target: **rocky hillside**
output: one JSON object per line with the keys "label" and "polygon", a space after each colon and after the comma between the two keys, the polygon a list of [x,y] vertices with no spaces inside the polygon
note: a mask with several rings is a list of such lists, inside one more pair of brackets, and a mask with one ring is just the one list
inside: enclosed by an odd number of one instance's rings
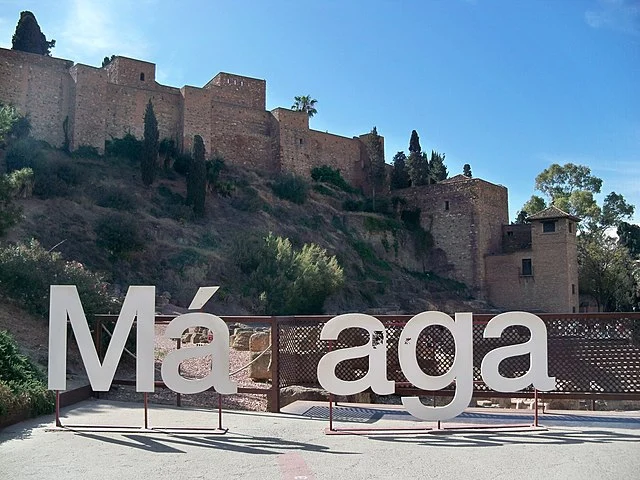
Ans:
{"label": "rocky hillside", "polygon": [[424,232],[420,235],[400,217],[401,206],[389,198],[377,199],[379,213],[365,212],[368,201],[360,194],[347,192],[334,185],[308,180],[308,195],[303,203],[297,204],[277,196],[273,188],[278,179],[263,172],[225,167],[218,180],[225,193],[208,192],[205,218],[195,219],[190,207],[185,206],[186,178],[172,170],[161,173],[151,187],[143,186],[138,166],[122,158],[72,158],[56,150],[43,150],[49,165],[46,175],[37,175],[33,196],[17,200],[24,210],[24,219],[2,238],[3,243],[37,239],[43,247],[60,252],[66,259],[75,260],[100,273],[122,294],[129,285],[157,285],[159,310],[187,306],[199,286],[218,285],[222,287],[208,305],[208,309],[222,315],[260,314],[259,292],[253,291],[249,282],[250,273],[241,267],[242,256],[270,232],[289,239],[295,248],[315,242],[337,258],[345,273],[345,285],[325,302],[325,313],[356,311],[378,313],[414,313],[430,309],[446,311],[484,311],[488,306],[470,299],[464,285],[429,274],[429,256]]}

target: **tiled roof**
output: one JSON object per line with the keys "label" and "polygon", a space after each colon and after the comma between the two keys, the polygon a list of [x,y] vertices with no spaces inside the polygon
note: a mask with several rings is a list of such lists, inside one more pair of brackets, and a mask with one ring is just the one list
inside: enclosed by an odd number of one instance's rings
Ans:
{"label": "tiled roof", "polygon": [[538,220],[546,220],[564,218],[568,218],[577,222],[580,221],[580,218],[563,211],[552,204],[551,206],[535,214],[531,215],[527,217],[527,221]]}

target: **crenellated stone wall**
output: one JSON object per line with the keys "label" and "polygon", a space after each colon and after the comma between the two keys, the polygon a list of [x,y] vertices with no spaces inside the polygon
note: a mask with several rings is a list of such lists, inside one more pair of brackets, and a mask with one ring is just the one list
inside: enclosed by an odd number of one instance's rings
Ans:
{"label": "crenellated stone wall", "polygon": [[143,120],[147,102],[153,103],[161,138],[172,138],[183,151],[190,151],[194,135],[202,135],[208,155],[219,154],[230,164],[277,172],[289,171],[308,176],[313,167],[327,165],[340,169],[347,180],[358,186],[365,185],[363,146],[359,139],[342,137],[309,129],[309,120],[306,114],[285,109],[266,111],[266,81],[223,72],[217,75],[203,87],[185,86],[179,89],[158,84],[155,79],[157,67],[152,63],[124,57],[116,57],[105,67],[97,68],[39,55],[0,49],[0,102],[16,105],[23,114],[28,113],[32,121],[34,135],[60,147],[64,141],[62,123],[69,116],[70,145],[73,150],[83,145],[93,146],[103,153],[106,140],[123,137],[128,132],[141,139],[144,131]]}

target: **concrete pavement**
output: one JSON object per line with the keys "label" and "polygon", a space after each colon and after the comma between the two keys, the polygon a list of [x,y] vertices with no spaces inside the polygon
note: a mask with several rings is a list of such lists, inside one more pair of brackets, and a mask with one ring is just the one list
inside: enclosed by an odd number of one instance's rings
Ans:
{"label": "concrete pavement", "polygon": [[[640,470],[640,415],[636,413],[615,414],[599,412],[555,412],[540,418],[547,430],[494,431],[482,430],[415,435],[389,430],[373,434],[325,435],[328,410],[326,404],[301,402],[285,409],[286,413],[277,414],[254,412],[224,411],[222,424],[230,430],[224,435],[215,430],[218,420],[216,411],[151,405],[149,409],[149,427],[171,427],[171,433],[139,430],[144,420],[142,404],[89,400],[63,410],[63,423],[68,424],[126,425],[136,427],[117,431],[51,431],[55,421],[51,415],[0,430],[0,479],[136,479],[276,479],[280,480],[409,478],[530,479],[638,478]],[[334,412],[335,427],[402,428],[426,425],[415,421],[396,406],[339,405]],[[472,409],[448,425],[530,423],[531,414],[513,410],[500,412]],[[186,426],[213,429],[193,433],[177,430]]]}

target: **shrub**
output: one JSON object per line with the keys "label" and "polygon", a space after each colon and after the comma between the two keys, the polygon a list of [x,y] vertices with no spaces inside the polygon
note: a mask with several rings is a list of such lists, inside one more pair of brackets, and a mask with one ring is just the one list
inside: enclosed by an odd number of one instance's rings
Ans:
{"label": "shrub", "polygon": [[13,142],[11,145],[6,151],[5,157],[7,173],[25,168],[31,168],[35,171],[37,167],[41,165],[45,160],[43,152],[38,142],[31,138],[26,138]]}
{"label": "shrub", "polygon": [[118,139],[113,137],[105,142],[105,155],[109,157],[117,157],[126,158],[133,162],[136,162],[140,160],[142,153],[142,147],[143,143],[130,133],[128,133],[122,138]]}
{"label": "shrub", "polygon": [[110,208],[122,211],[131,211],[136,209],[136,200],[134,195],[130,191],[120,187],[114,186],[101,186],[96,191],[96,201],[97,205],[107,208]]}
{"label": "shrub", "polygon": [[327,183],[331,184],[348,193],[353,193],[357,190],[350,186],[342,176],[339,169],[335,169],[326,165],[313,168],[311,172],[311,176],[314,181]]}
{"label": "shrub", "polygon": [[73,261],[65,261],[59,253],[46,251],[36,240],[32,240],[28,243],[0,247],[0,292],[19,303],[27,310],[35,314],[44,316],[49,311],[49,285],[60,284],[76,285],[87,315],[112,311],[117,307],[117,300],[110,294],[108,286],[99,275],[89,271],[80,263]]}
{"label": "shrub", "polygon": [[96,147],[84,144],[79,146],[72,154],[72,158],[82,158],[97,159],[102,157]]}
{"label": "shrub", "polygon": [[231,206],[241,211],[250,212],[256,212],[261,210],[265,204],[265,203],[260,196],[257,190],[252,187],[248,186],[241,189],[241,194],[231,198]]}
{"label": "shrub", "polygon": [[272,190],[279,198],[287,200],[297,204],[302,204],[306,201],[309,187],[308,183],[301,177],[291,174],[283,174],[277,178],[277,179],[271,186]]}
{"label": "shrub", "polygon": [[46,160],[42,163],[34,167],[34,176],[35,176],[33,193],[37,196],[43,199],[68,196],[72,191],[72,187],[79,185],[83,178],[83,173],[82,168],[69,159],[58,159],[52,161]]}
{"label": "shrub", "polygon": [[186,176],[189,170],[192,159],[191,155],[187,154],[178,154],[175,158],[173,165],[173,168],[175,172],[183,176]]}
{"label": "shrub", "polygon": [[315,184],[312,186],[313,190],[314,190],[323,195],[329,196],[332,197],[336,197],[336,193],[330,188],[322,184]]}
{"label": "shrub", "polygon": [[99,219],[94,228],[97,238],[96,244],[106,249],[114,256],[123,256],[131,252],[142,249],[143,245],[142,239],[136,219],[132,216],[119,213],[115,213],[106,215]]}
{"label": "shrub", "polygon": [[314,244],[305,244],[301,250],[295,250],[288,239],[269,234],[261,245],[246,259],[244,267],[254,267],[250,279],[251,286],[258,291],[264,309],[264,313],[268,315],[309,314],[321,313],[326,298],[344,284],[344,274],[335,257],[329,257],[324,249]]}
{"label": "shrub", "polygon": [[[10,177],[6,175],[0,175],[0,236],[4,235],[7,229],[16,224],[22,218],[22,208],[14,203],[14,199],[15,187],[14,183]],[[19,172],[29,171],[31,169],[24,169],[13,172],[12,175]]]}
{"label": "shrub", "polygon": [[348,211],[363,211],[364,209],[364,202],[360,200],[351,199],[347,199],[343,202],[342,206],[343,210]]}
{"label": "shrub", "polygon": [[55,398],[53,392],[47,390],[43,373],[25,356],[20,353],[14,339],[5,331],[0,331],[0,416],[5,416],[23,411],[27,411],[33,416],[54,412]]}

